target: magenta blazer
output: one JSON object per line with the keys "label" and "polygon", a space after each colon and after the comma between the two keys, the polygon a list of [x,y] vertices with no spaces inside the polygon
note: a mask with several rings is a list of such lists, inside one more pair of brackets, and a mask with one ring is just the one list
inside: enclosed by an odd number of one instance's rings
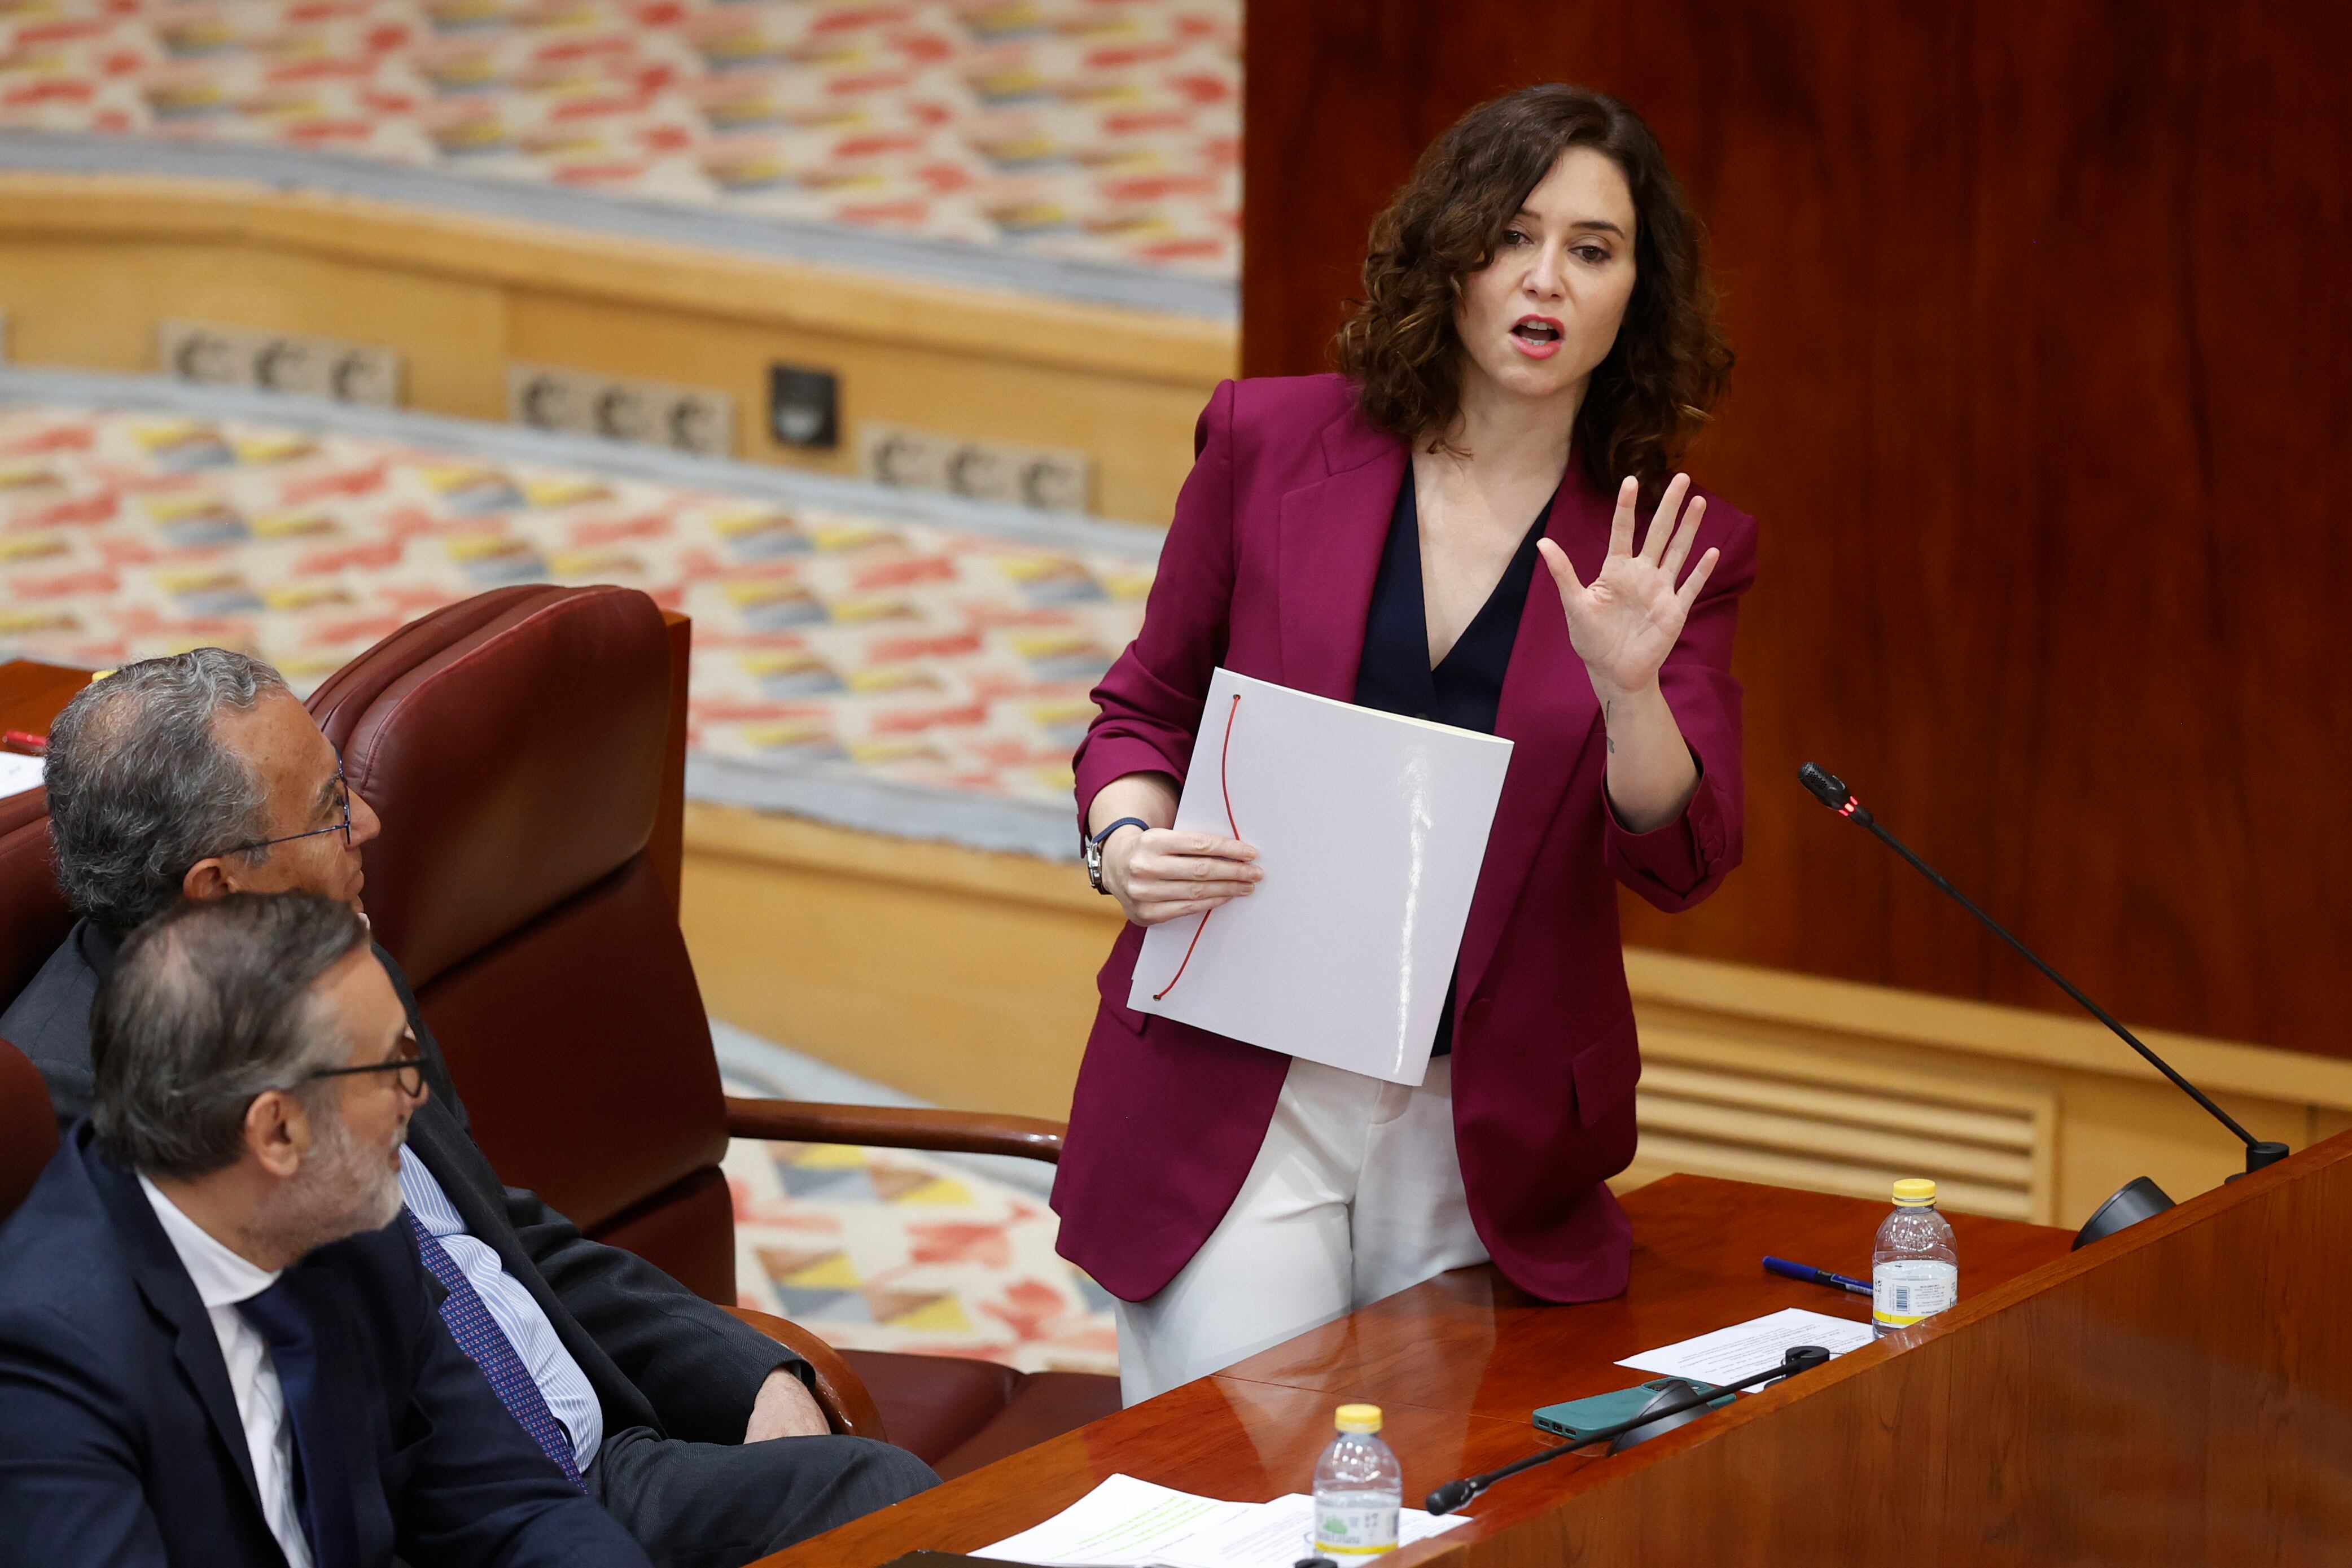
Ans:
{"label": "magenta blazer", "polygon": [[[1539,570],[1528,599],[1500,700],[1496,733],[1516,742],[1460,950],[1453,1067],[1455,1131],[1470,1212],[1488,1252],[1509,1279],[1542,1299],[1570,1302],[1614,1296],[1627,1280],[1631,1229],[1604,1181],[1632,1161],[1639,1061],[1612,877],[1668,911],[1687,908],[1710,893],[1742,856],[1741,689],[1729,672],[1738,602],[1755,573],[1754,521],[1710,497],[1696,550],[1714,545],[1722,556],[1662,674],[1662,689],[1703,770],[1699,787],[1680,819],[1645,835],[1623,830],[1604,804],[1605,741],[1597,702],[1547,574]],[[1181,489],[1141,631],[1093,693],[1100,710],[1074,760],[1080,817],[1106,783],[1139,770],[1184,776],[1215,666],[1343,701],[1352,699],[1374,581],[1408,458],[1407,444],[1363,419],[1345,380],[1327,375],[1222,384],[1197,424],[1195,464]],[[1143,930],[1128,926],[1098,974],[1099,1005],[1081,1068],[1052,1205],[1061,1216],[1058,1250],[1122,1300],[1141,1300],[1166,1286],[1221,1221],[1253,1166],[1291,1058],[1126,1005]],[[1547,530],[1588,582],[1605,556],[1613,501],[1572,467]]]}

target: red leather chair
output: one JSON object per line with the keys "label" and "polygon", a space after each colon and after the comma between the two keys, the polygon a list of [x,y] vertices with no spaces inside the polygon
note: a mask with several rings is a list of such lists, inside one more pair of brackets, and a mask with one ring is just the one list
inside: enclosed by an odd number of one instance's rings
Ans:
{"label": "red leather chair", "polygon": [[11,1043],[0,1039],[0,1220],[4,1220],[23,1201],[58,1146],[58,1134],[45,1084],[31,1062]]}
{"label": "red leather chair", "polygon": [[52,872],[44,791],[37,789],[0,800],[0,1009],[16,997],[32,979],[73,926],[75,916],[57,887]]}
{"label": "red leather chair", "polygon": [[[683,754],[683,630],[634,589],[523,586],[486,593],[405,626],[328,679],[309,704],[385,826],[365,852],[366,900],[376,936],[400,961],[450,1065],[479,1142],[506,1181],[534,1189],[593,1237],[639,1252],[711,1300],[734,1301],[732,1205],[719,1164],[730,1136],[1057,1157],[1060,1126],[1030,1119],[725,1098],[701,1001],[676,917],[677,776]],[[738,1312],[808,1357],[836,1429],[897,1441],[951,1477],[1112,1412],[1118,1405],[1116,1379],[1064,1373],[1029,1373],[969,1359],[834,1351],[808,1331],[762,1313]],[[49,875],[46,819],[38,792],[0,804],[0,1004],[21,989],[72,922]]]}
{"label": "red leather chair", "polygon": [[[665,785],[683,763],[683,645],[649,598],[633,589],[527,587],[488,593],[410,624],[321,686],[310,705],[385,826],[366,852],[367,902],[378,938],[401,961],[448,1060],[481,1144],[507,1180],[533,1188],[592,1236],[646,1256],[709,1299],[732,1302],[735,1257],[731,1200],[719,1166],[730,1136],[1024,1154],[1051,1160],[1059,1153],[1059,1124],[1022,1118],[732,1100],[723,1097],[705,1014],[676,914],[674,822],[665,822]],[[977,1360],[830,1351],[796,1330],[790,1340],[820,1368],[843,1429],[888,1436],[953,1475],[1117,1409],[1116,1380],[1069,1373],[1026,1374]]]}
{"label": "red leather chair", "polygon": [[[53,880],[44,793],[37,789],[0,800],[0,1011],[24,989],[72,928],[74,915]],[[45,1084],[31,1063],[12,1044],[0,1039],[0,1219],[21,1201],[57,1146],[56,1130]]]}

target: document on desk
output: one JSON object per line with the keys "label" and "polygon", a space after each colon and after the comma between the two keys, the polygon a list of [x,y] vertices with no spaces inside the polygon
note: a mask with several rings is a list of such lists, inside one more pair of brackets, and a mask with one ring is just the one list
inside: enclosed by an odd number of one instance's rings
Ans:
{"label": "document on desk", "polygon": [[1167,921],[1149,929],[1135,967],[1129,1005],[1307,1060],[1410,1086],[1423,1081],[1513,747],[1507,740],[1319,698],[1220,668],[1213,674],[1174,826],[1243,840],[1258,849],[1264,878],[1254,892],[1202,915]]}
{"label": "document on desk", "polygon": [[[1261,1505],[1251,1505],[1251,1514],[1202,1533],[1168,1560],[1168,1568],[1290,1568],[1303,1558],[1313,1555],[1310,1539],[1314,1520],[1312,1497],[1305,1494],[1292,1494]],[[1466,1515],[1435,1516],[1419,1509],[1400,1510],[1398,1545],[1408,1546],[1468,1522]]]}
{"label": "document on desk", "polygon": [[1871,1324],[1792,1308],[1620,1361],[1614,1364],[1661,1375],[1691,1378],[1719,1385],[1761,1373],[1782,1361],[1788,1349],[1800,1345],[1816,1345],[1837,1356],[1869,1343],[1874,1336]]}
{"label": "document on desk", "polygon": [[44,758],[21,753],[0,752],[0,798],[5,798],[40,786],[43,779]]}
{"label": "document on desk", "polygon": [[[1315,1500],[1298,1492],[1266,1502],[1223,1502],[1126,1477],[1112,1477],[1045,1522],[971,1554],[1051,1568],[1288,1568],[1307,1552],[1307,1534],[1315,1526]],[[1397,1544],[1404,1548],[1465,1522],[1460,1513],[1442,1518],[1415,1510],[1402,1510],[1397,1517]]]}
{"label": "document on desk", "polygon": [[[974,1557],[1013,1561],[1046,1568],[1289,1568],[1307,1554],[1313,1519],[1312,1498],[1297,1493],[1264,1504],[1222,1502],[1115,1474],[1055,1519],[971,1554]],[[1468,1521],[1464,1516],[1435,1517],[1417,1509],[1401,1510],[1399,1541],[1406,1546]]]}
{"label": "document on desk", "polygon": [[1171,1555],[1198,1536],[1223,1529],[1246,1517],[1256,1505],[1225,1502],[1192,1495],[1122,1475],[1114,1475],[1062,1512],[1032,1529],[971,1553],[975,1557],[1009,1560],[1046,1568],[1135,1568],[1171,1562]]}

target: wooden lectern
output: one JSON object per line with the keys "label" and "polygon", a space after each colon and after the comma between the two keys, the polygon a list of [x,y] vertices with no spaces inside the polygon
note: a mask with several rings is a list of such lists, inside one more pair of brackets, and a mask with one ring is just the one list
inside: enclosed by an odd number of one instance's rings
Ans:
{"label": "wooden lectern", "polygon": [[[1808,1562],[1963,1565],[2333,1563],[2352,1562],[2352,1132],[2213,1191],[2079,1253],[2062,1231],[1957,1215],[1964,1300],[1951,1311],[1617,1457],[1575,1455],[1502,1483],[1467,1509],[1474,1524],[1385,1561],[1483,1568]],[[1867,1315],[1861,1300],[1761,1275],[1765,1252],[1852,1269],[1884,1208],[1846,1199],[1676,1175],[1627,1195],[1637,1246],[1632,1287],[1618,1300],[1568,1308],[1533,1304],[1485,1268],[1443,1276],[1231,1368],[767,1560],[763,1568],[868,1568],[920,1547],[967,1552],[1044,1520],[1118,1470],[1198,1493],[1255,1500],[1305,1489],[1337,1404],[1354,1398],[1382,1404],[1412,1502],[1442,1481],[1496,1466],[1539,1446],[1528,1416],[1534,1406],[1642,1380],[1615,1359],[1792,1304],[1843,1316]]]}

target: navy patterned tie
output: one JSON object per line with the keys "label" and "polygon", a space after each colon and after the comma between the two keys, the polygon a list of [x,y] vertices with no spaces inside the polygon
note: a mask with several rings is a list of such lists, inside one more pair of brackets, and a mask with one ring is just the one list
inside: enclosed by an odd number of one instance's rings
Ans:
{"label": "navy patterned tie", "polygon": [[352,1476],[327,1392],[321,1381],[315,1342],[308,1318],[282,1279],[256,1296],[236,1304],[238,1310],[268,1343],[292,1434],[295,1495],[315,1568],[361,1568]]}
{"label": "navy patterned tie", "polygon": [[403,1211],[424,1266],[446,1289],[440,1314],[459,1348],[484,1373],[499,1400],[575,1487],[585,1489],[569,1436],[555,1417],[518,1353],[452,1256],[410,1210]]}

